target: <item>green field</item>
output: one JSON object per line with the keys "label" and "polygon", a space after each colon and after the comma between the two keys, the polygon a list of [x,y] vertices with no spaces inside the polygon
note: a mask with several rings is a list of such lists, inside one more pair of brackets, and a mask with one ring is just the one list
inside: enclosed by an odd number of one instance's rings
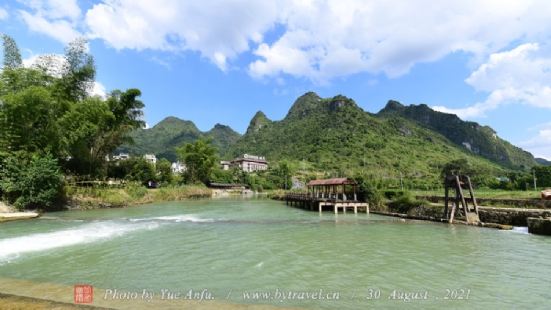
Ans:
{"label": "green field", "polygon": [[[475,197],[480,198],[506,199],[541,199],[540,191],[510,191],[500,190],[484,189],[479,190],[475,190]],[[438,191],[427,191],[415,190],[411,192],[416,196],[444,196],[444,189]]]}

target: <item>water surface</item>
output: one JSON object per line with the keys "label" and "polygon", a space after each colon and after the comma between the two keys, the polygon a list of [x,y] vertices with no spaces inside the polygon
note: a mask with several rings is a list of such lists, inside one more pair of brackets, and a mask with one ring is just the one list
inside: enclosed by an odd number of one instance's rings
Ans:
{"label": "water surface", "polygon": [[[480,308],[495,309],[528,307],[544,309],[551,297],[551,238],[517,232],[398,219],[374,215],[318,213],[287,207],[279,201],[228,199],[224,200],[203,200],[157,204],[130,208],[50,213],[38,220],[3,223],[0,227],[0,278],[71,286],[77,283],[91,284],[98,288],[132,292],[146,289],[160,296],[161,289],[176,292],[200,292],[206,289],[216,301],[226,304],[269,304],[288,307],[353,309],[369,307],[384,308]],[[423,298],[408,301],[406,297]]]}

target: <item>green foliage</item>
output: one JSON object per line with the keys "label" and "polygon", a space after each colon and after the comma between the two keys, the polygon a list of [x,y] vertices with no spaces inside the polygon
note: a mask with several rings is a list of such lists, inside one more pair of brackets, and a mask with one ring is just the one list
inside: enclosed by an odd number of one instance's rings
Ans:
{"label": "green foliage", "polygon": [[30,157],[28,153],[21,152],[17,152],[3,159],[2,166],[0,173],[0,188],[4,199],[15,206],[20,209],[37,208],[50,211],[58,208],[62,198],[63,178],[56,160],[52,156],[48,155],[42,157],[35,155]]}
{"label": "green foliage", "polygon": [[252,121],[246,134],[230,148],[228,157],[246,153],[265,155],[273,163],[281,160],[306,162],[312,165],[312,170],[325,173],[317,177],[329,177],[350,176],[361,174],[369,177],[374,187],[381,188],[400,188],[400,174],[404,188],[415,188],[430,189],[442,186],[441,170],[450,160],[468,158],[484,177],[501,175],[503,171],[502,167],[485,159],[465,151],[440,134],[418,123],[399,117],[389,117],[375,116],[364,111],[356,105],[354,101],[343,96],[338,96],[331,98],[321,98],[314,93],[308,93],[298,98],[286,117],[280,121],[262,120],[262,126],[258,126],[259,120]]}
{"label": "green foliage", "polygon": [[543,187],[551,187],[551,166],[537,166],[533,168],[537,181],[538,186]]}
{"label": "green foliage", "polygon": [[77,39],[69,43],[65,50],[65,56],[66,66],[61,79],[57,80],[57,87],[59,96],[64,99],[72,101],[77,101],[88,97],[89,90],[92,89],[96,73],[93,56],[88,53],[87,42],[84,38],[78,38]]}
{"label": "green foliage", "polygon": [[186,166],[186,170],[184,176],[186,183],[195,183],[200,182],[207,184],[211,175],[211,174],[217,163],[217,151],[211,144],[210,140],[199,139],[194,143],[188,143],[176,149],[179,158]]}
{"label": "green foliage", "polygon": [[[19,51],[11,38],[4,36],[4,68],[0,72],[0,148],[4,153],[4,158],[51,158],[68,174],[74,174],[85,179],[103,177],[106,173],[105,157],[126,140],[128,133],[143,125],[142,116],[143,103],[136,98],[140,96],[140,91],[134,88],[124,92],[115,90],[107,99],[88,96],[94,81],[95,71],[93,56],[87,53],[86,41],[79,39],[70,43],[66,49],[64,68],[50,68],[54,63],[46,61],[33,68],[21,67]],[[10,186],[9,199],[24,207],[42,205],[47,208],[51,208],[55,201],[46,202],[46,198],[54,198],[54,191],[43,191],[45,194],[27,193],[24,188],[14,191]],[[22,169],[12,171],[10,178],[25,180],[25,176],[32,172]],[[36,164],[38,168],[47,166],[45,163],[28,159],[29,165]],[[52,180],[36,178],[45,182],[44,186],[52,186]],[[38,185],[27,182],[29,186],[38,187]],[[51,173],[44,167],[44,173]],[[23,174],[17,177],[16,172]],[[13,197],[20,194],[19,198]]]}
{"label": "green foliage", "polygon": [[236,168],[234,168],[227,170],[223,170],[216,166],[211,172],[210,181],[216,183],[235,184],[240,183],[240,184],[244,183],[244,172]]}
{"label": "green foliage", "polygon": [[3,33],[2,37],[3,41],[4,54],[4,58],[3,69],[14,69],[22,67],[22,61],[20,52],[15,41],[9,36]]}
{"label": "green foliage", "polygon": [[216,124],[209,132],[202,132],[197,128],[193,122],[179,119],[175,117],[167,117],[152,128],[144,129],[137,129],[131,132],[129,136],[133,139],[133,143],[127,142],[120,147],[119,151],[128,153],[134,155],[141,155],[149,153],[155,154],[161,158],[165,158],[171,161],[177,161],[177,155],[175,149],[185,143],[192,143],[201,138],[206,139],[211,139],[213,145],[217,148],[221,155],[225,153],[229,146],[236,142],[240,135],[229,127],[221,124]]}
{"label": "green foliage", "polygon": [[384,197],[381,191],[374,186],[373,182],[370,182],[367,177],[363,176],[357,176],[353,179],[358,183],[358,200],[363,201],[369,202],[373,206],[378,207],[383,205],[384,201]]}
{"label": "green foliage", "polygon": [[157,181],[157,174],[154,166],[147,161],[143,158],[139,157],[133,157],[126,160],[115,162],[112,166],[110,170],[110,177],[119,178],[123,178],[129,181],[135,181],[143,184],[150,180]]}
{"label": "green foliage", "polygon": [[[482,126],[475,122],[463,121],[453,114],[444,113],[433,110],[425,104],[405,106],[396,101],[391,100],[384,109],[380,111],[378,115],[391,118],[398,117],[403,117],[431,130],[439,133],[451,141],[458,147],[481,156],[501,165],[514,169],[525,170],[536,164],[534,157],[529,153],[521,149],[498,137],[493,129],[487,126]],[[465,146],[468,142],[469,149]]]}
{"label": "green foliage", "polygon": [[473,173],[473,168],[470,162],[466,158],[462,158],[460,159],[454,160],[449,162],[445,164],[442,170],[441,176],[444,177],[450,175],[469,175]]}
{"label": "green foliage", "polygon": [[173,179],[173,176],[171,168],[171,163],[167,160],[163,158],[158,161],[155,168],[157,173],[158,179],[161,183],[161,184],[166,185],[172,183]]}
{"label": "green foliage", "polygon": [[391,211],[399,213],[408,213],[411,209],[422,206],[427,204],[427,202],[423,200],[419,200],[414,197],[412,193],[408,192],[403,192],[394,198],[388,205]]}

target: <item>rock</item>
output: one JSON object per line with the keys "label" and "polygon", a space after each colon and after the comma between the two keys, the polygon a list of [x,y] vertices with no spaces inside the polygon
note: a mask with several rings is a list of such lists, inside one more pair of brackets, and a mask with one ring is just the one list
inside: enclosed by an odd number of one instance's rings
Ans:
{"label": "rock", "polygon": [[3,202],[0,201],[0,213],[3,213],[14,212],[13,208],[8,205],[7,205]]}
{"label": "rock", "polygon": [[529,233],[537,234],[542,235],[546,235],[551,236],[551,218],[535,218],[529,217],[528,219],[527,217],[528,229]]}

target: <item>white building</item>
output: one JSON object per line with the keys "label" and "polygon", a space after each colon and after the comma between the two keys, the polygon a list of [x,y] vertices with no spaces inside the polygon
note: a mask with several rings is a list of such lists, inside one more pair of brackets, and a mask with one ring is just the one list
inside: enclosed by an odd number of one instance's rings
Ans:
{"label": "white building", "polygon": [[268,163],[265,158],[266,157],[246,154],[245,153],[242,157],[234,159],[231,163],[231,165],[237,167],[245,172],[263,171],[268,169]]}
{"label": "white building", "polygon": [[229,170],[231,166],[231,162],[229,161],[220,161],[220,166],[222,170]]}
{"label": "white building", "polygon": [[155,155],[153,154],[145,154],[144,157],[145,160],[151,164],[155,165],[157,161],[157,159]]}
{"label": "white building", "polygon": [[130,155],[127,153],[120,153],[117,155],[113,155],[112,158],[114,161],[122,160],[126,160],[130,158]]}
{"label": "white building", "polygon": [[173,174],[180,174],[186,171],[186,166],[178,161],[177,162],[173,162],[171,165],[171,169]]}

